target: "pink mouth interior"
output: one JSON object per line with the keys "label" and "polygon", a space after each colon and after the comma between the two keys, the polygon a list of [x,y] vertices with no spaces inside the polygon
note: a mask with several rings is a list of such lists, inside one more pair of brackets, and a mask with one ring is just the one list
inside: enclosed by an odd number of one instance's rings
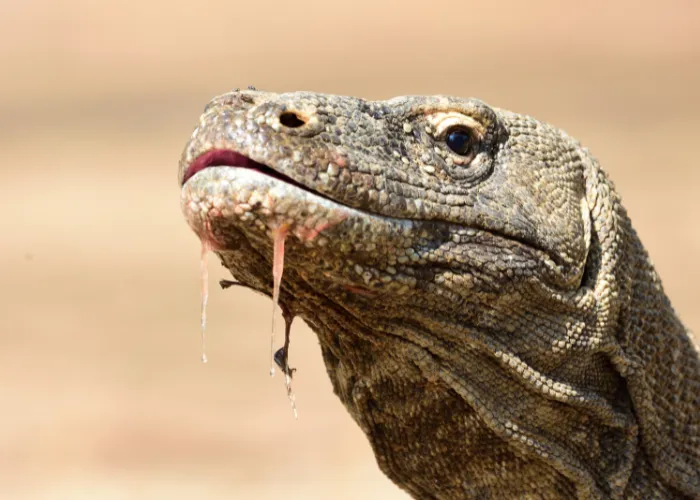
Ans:
{"label": "pink mouth interior", "polygon": [[249,168],[268,172],[269,168],[241,154],[231,150],[219,150],[221,149],[208,152],[198,157],[195,161],[190,164],[185,173],[183,180],[183,184],[198,172],[209,167],[222,166]]}
{"label": "pink mouth interior", "polygon": [[308,191],[315,192],[302,184],[278,172],[273,169],[246,156],[232,150],[217,149],[208,152],[201,155],[194,160],[185,171],[182,184],[184,185],[190,178],[200,171],[210,167],[217,167],[246,168],[255,170],[267,175],[298,187]]}

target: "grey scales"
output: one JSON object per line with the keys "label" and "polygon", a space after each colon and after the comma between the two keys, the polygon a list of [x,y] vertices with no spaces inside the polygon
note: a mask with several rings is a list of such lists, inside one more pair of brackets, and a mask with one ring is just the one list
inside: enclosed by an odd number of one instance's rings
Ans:
{"label": "grey scales", "polygon": [[490,106],[480,100],[441,96],[406,96],[380,101],[307,92],[271,93],[250,89],[221,94],[208,104],[184,150],[179,166],[182,209],[190,226],[241,285],[272,296],[273,238],[283,230],[287,240],[279,302],[288,318],[301,317],[317,335],[334,392],[368,438],[381,471],[413,497],[422,499],[503,498],[700,498],[700,363],[697,349],[676,313],[611,181],[588,150],[563,131],[532,118]]}

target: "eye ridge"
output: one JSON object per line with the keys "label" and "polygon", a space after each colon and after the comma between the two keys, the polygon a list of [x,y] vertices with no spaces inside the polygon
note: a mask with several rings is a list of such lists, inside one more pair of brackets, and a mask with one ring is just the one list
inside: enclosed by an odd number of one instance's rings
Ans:
{"label": "eye ridge", "polygon": [[461,156],[468,156],[473,150],[475,143],[475,134],[470,128],[460,125],[449,128],[445,133],[445,143],[453,152]]}

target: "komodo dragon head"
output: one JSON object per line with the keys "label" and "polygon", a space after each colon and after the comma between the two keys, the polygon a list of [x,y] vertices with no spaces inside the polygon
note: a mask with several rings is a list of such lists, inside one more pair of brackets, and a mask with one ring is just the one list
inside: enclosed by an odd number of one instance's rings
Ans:
{"label": "komodo dragon head", "polygon": [[303,92],[276,94],[250,90],[225,93],[209,103],[184,151],[179,168],[182,208],[191,227],[242,284],[268,295],[272,293],[273,239],[282,232],[287,235],[280,303],[288,315],[302,317],[317,334],[334,391],[368,437],[381,470],[416,498],[601,498],[700,495],[700,363],[683,326],[677,318],[611,184],[587,150],[562,131],[528,117],[493,108],[476,99],[410,96],[378,101]]}

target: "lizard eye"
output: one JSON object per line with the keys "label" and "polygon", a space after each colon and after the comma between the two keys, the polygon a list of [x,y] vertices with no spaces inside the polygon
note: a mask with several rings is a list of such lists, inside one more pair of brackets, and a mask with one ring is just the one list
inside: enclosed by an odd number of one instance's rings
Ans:
{"label": "lizard eye", "polygon": [[445,136],[445,143],[453,152],[461,156],[467,156],[472,152],[475,142],[474,134],[468,128],[461,126],[456,126],[447,130]]}

